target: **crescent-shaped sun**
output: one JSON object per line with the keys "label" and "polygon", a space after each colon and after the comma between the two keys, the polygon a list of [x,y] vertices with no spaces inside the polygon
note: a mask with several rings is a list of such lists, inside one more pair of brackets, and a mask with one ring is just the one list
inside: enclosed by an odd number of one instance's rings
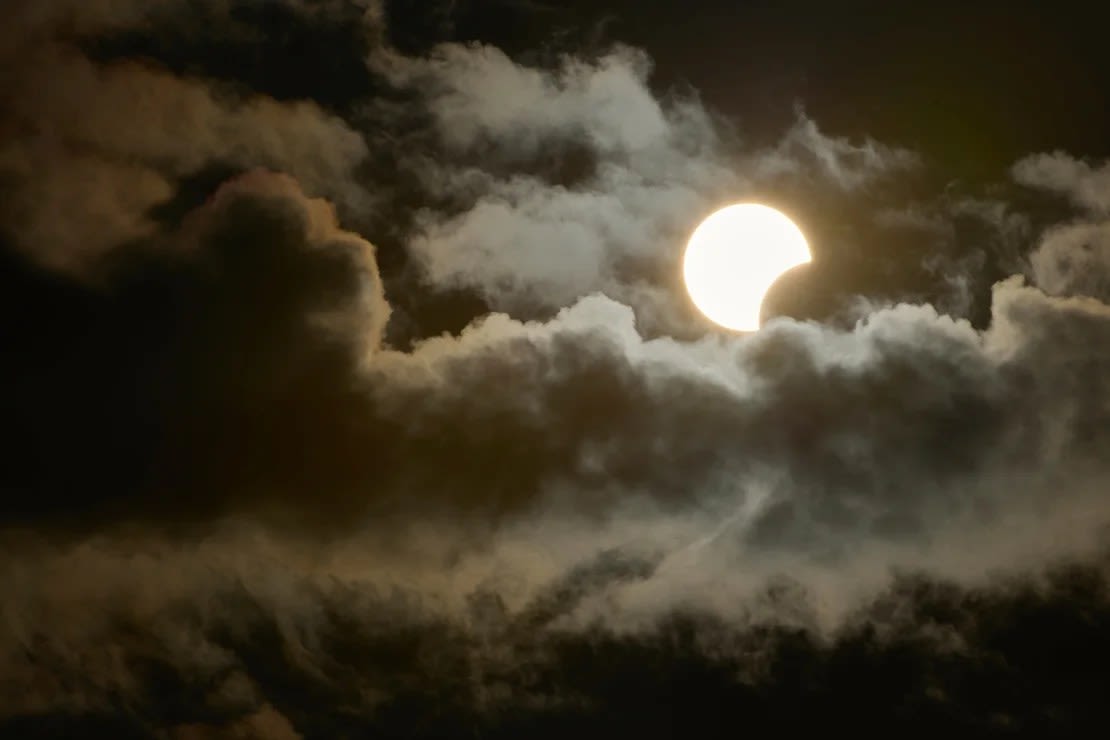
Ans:
{"label": "crescent-shaped sun", "polygon": [[684,276],[687,289],[695,305],[707,318],[726,328],[738,331],[759,330],[762,304],[767,291],[782,274],[798,265],[810,262],[812,257],[806,238],[790,219],[775,209],[754,202],[728,206],[715,212],[705,219],[691,235],[684,255]]}

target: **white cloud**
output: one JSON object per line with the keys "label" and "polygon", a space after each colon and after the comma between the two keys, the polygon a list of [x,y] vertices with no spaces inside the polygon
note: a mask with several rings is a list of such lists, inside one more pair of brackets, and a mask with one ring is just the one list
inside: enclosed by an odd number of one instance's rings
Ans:
{"label": "white cloud", "polygon": [[808,173],[817,173],[845,191],[866,186],[883,178],[915,168],[920,164],[920,157],[909,150],[888,146],[868,138],[857,144],[841,138],[831,137],[822,132],[814,121],[800,112],[797,121],[773,148],[753,154],[750,164],[754,174],[761,178],[771,178],[784,175],[804,176]]}
{"label": "white cloud", "polygon": [[1105,213],[1110,211],[1110,162],[1097,167],[1068,155],[1063,152],[1057,152],[1031,155],[1017,162],[1012,169],[1012,175],[1018,183],[1027,186],[1057,192],[1067,196],[1073,203],[1095,213]]}

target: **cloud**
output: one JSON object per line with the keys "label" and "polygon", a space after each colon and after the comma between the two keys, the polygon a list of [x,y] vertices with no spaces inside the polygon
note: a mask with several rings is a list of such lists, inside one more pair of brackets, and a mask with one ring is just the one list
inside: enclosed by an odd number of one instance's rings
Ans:
{"label": "cloud", "polygon": [[[413,162],[433,197],[461,199],[462,208],[446,212],[426,210],[418,214],[410,251],[431,285],[476,288],[494,307],[512,310],[559,307],[598,289],[632,300],[642,274],[674,259],[669,246],[695,225],[692,220],[744,186],[742,175],[729,169],[717,126],[695,100],[659,101],[648,88],[649,63],[641,52],[619,47],[593,61],[563,56],[552,69],[522,66],[495,48],[444,44],[425,59],[385,57],[378,62],[396,84],[417,90],[448,158]],[[555,150],[582,164],[574,171],[544,173],[544,163]]]}
{"label": "cloud", "polygon": [[912,151],[887,145],[868,139],[858,144],[823,133],[812,119],[799,112],[795,123],[775,146],[768,150],[757,153],[751,165],[760,177],[771,178],[788,174],[797,175],[809,172],[816,172],[841,189],[852,190],[869,185],[882,179],[918,167],[921,163],[920,157]]}
{"label": "cloud", "polygon": [[[1069,666],[1098,671],[1108,622],[1105,541],[1110,268],[1101,221],[1056,224],[1027,255],[1031,269],[994,284],[985,321],[973,323],[920,300],[876,301],[846,325],[776,318],[752,336],[714,334],[684,311],[674,279],[676,243],[713,206],[785,183],[851,222],[839,204],[870,210],[872,186],[921,164],[900,148],[831,137],[803,116],[773,148],[752,151],[694,97],[653,91],[646,55],[625,47],[527,65],[489,46],[446,44],[419,58],[376,47],[367,63],[381,95],[352,106],[285,100],[131,59],[97,57],[66,34],[158,28],[139,4],[22,6],[22,26],[44,39],[0,84],[14,143],[0,152],[6,182],[0,304],[7,355],[0,369],[3,419],[18,431],[1,474],[0,733],[158,737],[560,736],[602,726],[647,737],[732,732],[720,712],[740,712],[750,728],[802,729],[853,720],[883,731],[906,721],[937,729],[1057,731],[1102,714],[1103,698]],[[999,196],[900,210],[972,254],[965,218],[1013,249],[1033,231],[1033,219]],[[391,342],[390,318],[448,289],[482,298],[451,333],[416,329]],[[192,178],[211,167],[213,182],[190,193]]]}
{"label": "cloud", "polygon": [[280,102],[261,95],[246,95],[220,90],[203,80],[182,77],[138,61],[95,62],[64,36],[75,29],[93,31],[142,23],[148,13],[177,9],[174,4],[142,8],[135,4],[97,5],[99,12],[84,10],[85,5],[45,5],[54,11],[40,14],[22,2],[15,17],[26,25],[11,25],[3,40],[9,67],[0,88],[5,113],[0,125],[13,133],[0,150],[4,178],[6,234],[34,258],[52,267],[80,271],[119,244],[152,236],[158,231],[151,210],[169,201],[175,180],[213,165],[243,169],[266,167],[290,173],[314,193],[353,204],[363,196],[352,183],[353,172],[368,153],[363,139],[341,120],[308,101]]}
{"label": "cloud", "polygon": [[446,44],[436,48],[427,59],[384,56],[378,63],[400,84],[423,86],[427,105],[447,145],[461,151],[478,146],[532,153],[548,142],[572,136],[583,136],[592,148],[605,152],[629,154],[657,147],[673,135],[664,109],[646,87],[651,61],[639,50],[620,47],[593,62],[564,56],[556,69],[550,71],[518,65],[498,48],[480,45]]}
{"label": "cloud", "polygon": [[1110,164],[1105,164],[1100,167],[1093,167],[1088,163],[1074,158],[1063,152],[1058,151],[1051,153],[1043,153],[1029,156],[1018,161],[1012,168],[1012,175],[1017,182],[1028,187],[1051,191],[1067,196],[1073,203],[1097,214],[1105,214],[1110,207]]}
{"label": "cloud", "polygon": [[[456,505],[530,510],[548,498],[572,511],[617,511],[643,498],[672,516],[711,510],[722,516],[754,506],[729,535],[753,550],[805,553],[834,562],[870,542],[925,544],[946,526],[982,526],[1002,512],[1040,506],[1058,490],[1041,473],[1061,467],[1074,474],[1094,464],[1101,439],[1090,436],[1104,410],[1075,400],[1100,396],[1100,370],[1078,371],[1076,364],[1108,329],[1102,304],[1050,298],[1033,288],[1008,281],[996,287],[994,324],[981,333],[928,307],[903,305],[876,312],[848,332],[789,322],[773,323],[752,339],[688,344],[666,338],[644,341],[636,331],[630,309],[603,297],[587,298],[545,324],[524,324],[492,315],[457,338],[430,339],[409,354],[384,352],[371,370],[380,413],[394,416],[404,435],[393,459],[419,461],[416,471],[399,464],[397,489],[440,492]],[[1090,504],[1085,483],[1075,490],[1077,507]],[[427,494],[414,504],[429,512]]]}
{"label": "cloud", "polygon": [[1089,296],[1105,300],[1110,299],[1110,285],[1107,281],[1110,265],[1110,224],[1105,218],[1110,202],[1110,166],[1095,167],[1060,152],[1028,156],[1016,163],[1012,169],[1013,178],[1020,184],[1066,195],[1070,201],[1084,211],[1083,218],[1068,223],[1051,225],[1041,236],[1040,243],[1029,257],[1031,271],[1037,282],[1052,294]]}
{"label": "cloud", "polygon": [[[621,259],[665,260],[678,226],[715,188],[741,180],[718,161],[726,137],[695,100],[659,100],[646,85],[649,68],[642,54],[621,47],[593,61],[564,57],[552,69],[528,68],[487,47],[448,45],[426,58],[378,58],[399,87],[413,86],[441,144],[461,157],[436,166],[446,192],[478,198],[453,217],[428,209],[419,218],[408,246],[434,282],[482,286],[492,303],[537,300],[555,314],[533,322],[494,312],[473,322],[461,335],[426,339],[405,352],[381,347],[390,310],[370,243],[340,227],[333,209],[287,176],[258,173],[228,183],[174,232],[152,236],[159,250],[131,266],[129,253],[109,272],[107,293],[43,284],[43,295],[75,301],[80,319],[25,340],[36,351],[9,371],[25,390],[11,410],[58,455],[83,462],[60,470],[32,454],[10,474],[10,484],[36,493],[11,505],[11,514],[33,521],[63,500],[70,514],[170,522],[250,513],[320,533],[421,514],[434,523],[464,512],[493,526],[552,507],[607,520],[627,510],[646,516],[720,516],[736,525],[713,536],[748,552],[784,552],[836,563],[863,543],[927,545],[939,527],[972,527],[1015,503],[999,499],[1005,489],[1035,508],[1057,482],[1042,472],[1064,464],[1091,477],[1077,485],[1076,507],[1103,473],[1097,462],[1099,407],[1075,402],[1061,387],[1084,396],[1100,393],[1097,357],[1078,375],[1057,358],[1081,359],[1103,340],[1105,318],[1098,303],[1075,303],[1044,268],[1033,276],[1040,289],[1007,281],[996,286],[990,327],[982,331],[926,305],[898,304],[872,312],[847,330],[780,320],[752,338],[684,340],[668,337],[638,303],[666,293],[664,285],[627,279]],[[95,150],[125,144],[139,160],[165,158],[168,173],[184,174],[210,157],[203,115],[187,148],[173,149],[164,126],[149,135],[82,120]],[[814,154],[829,178],[909,163],[908,157],[870,142],[858,148],[826,137],[806,118],[785,137]],[[164,115],[161,86],[184,84],[216,119],[228,113],[191,83],[122,63],[102,69],[75,55],[72,79],[100,80],[108,91],[136,84]],[[578,139],[584,131],[595,168],[570,185],[510,171],[545,147]],[[291,107],[263,99],[233,113],[279,120],[297,120]],[[304,123],[288,131],[297,163],[326,130]],[[88,369],[75,380],[51,372],[28,382],[21,374],[36,363]],[[482,99],[491,78],[533,104],[496,109],[516,94]],[[118,220],[106,226],[139,234],[151,222]],[[1100,264],[1083,265],[1088,280],[1103,274]],[[344,166],[339,157],[308,181]],[[1076,244],[1058,242],[1062,254],[1082,253]],[[148,490],[173,491],[173,496],[148,499]],[[92,200],[89,219],[107,219]],[[475,149],[483,166],[464,164]],[[76,469],[97,481],[82,487]]]}
{"label": "cloud", "polygon": [[151,215],[152,209],[172,199],[174,188],[169,179],[155,170],[136,164],[76,153],[66,153],[49,143],[24,141],[0,151],[0,170],[20,184],[8,189],[6,203],[1,207],[11,236],[46,266],[59,269],[74,269],[87,266],[122,244],[149,238],[158,232],[158,225]]}
{"label": "cloud", "polygon": [[1051,293],[1061,295],[1084,295],[1104,299],[1110,298],[1110,270],[1110,222],[1068,224],[1050,229],[1044,234],[1040,245],[1030,256],[1032,270],[1038,283]]}
{"label": "cloud", "polygon": [[[555,507],[607,519],[631,505],[677,516],[692,512],[752,509],[735,528],[743,548],[800,553],[834,562],[865,542],[925,544],[938,528],[987,521],[1000,511],[1038,505],[1057,488],[1040,473],[1060,466],[1098,478],[1101,406],[1077,400],[1100,396],[1103,360],[1089,348],[1102,345],[1110,324],[1101,302],[1051,296],[1011,281],[996,286],[993,324],[984,332],[925,307],[905,304],[877,311],[847,331],[782,320],[751,337],[686,341],[641,336],[630,308],[604,296],[586,297],[547,322],[522,322],[494,313],[455,337],[430,338],[409,352],[376,349],[388,313],[369,244],[339,230],[324,203],[307,200],[287,178],[259,174],[229,185],[185,224],[178,256],[127,277],[108,299],[86,295],[85,321],[44,337],[53,363],[71,367],[72,336],[90,336],[103,355],[59,396],[54,375],[37,379],[13,410],[60,454],[90,461],[96,474],[136,489],[124,498],[135,516],[173,519],[275,507],[296,513],[311,499],[312,520],[327,529],[361,526],[375,518],[449,520],[460,512],[497,521]],[[30,462],[10,482],[39,488],[39,505],[58,501],[77,480]],[[111,464],[116,443],[151,464],[149,471]],[[188,506],[142,496],[148,487],[178,491]],[[109,413],[122,440],[96,438]],[[152,424],[178,433],[146,440],[142,431]],[[93,491],[74,510],[102,506]],[[168,337],[141,326],[173,326]],[[319,439],[302,434],[313,427],[329,430]],[[1085,506],[1084,485],[1077,490],[1075,504]],[[311,522],[294,513],[299,528]]]}
{"label": "cloud", "polygon": [[651,65],[642,52],[618,46],[594,58],[558,57],[547,64],[525,65],[486,45],[444,44],[420,58],[384,53],[372,57],[374,67],[396,86],[414,95],[432,133],[416,138],[405,162],[432,204],[416,211],[407,250],[428,285],[440,290],[476,290],[491,308],[527,318],[541,316],[596,291],[631,305],[648,333],[691,333],[692,318],[675,285],[659,282],[676,271],[681,245],[702,217],[728,202],[773,192],[773,182],[809,180],[805,197],[820,204],[832,190],[849,191],[918,165],[917,156],[870,140],[858,145],[820,132],[804,115],[772,149],[745,151],[735,132],[692,95],[656,93],[650,86]]}
{"label": "cloud", "polygon": [[[8,334],[18,357],[4,369],[11,390],[4,407],[26,430],[27,456],[5,473],[5,487],[23,492],[5,505],[12,516],[53,509],[71,521],[157,510],[181,520],[228,506],[226,485],[212,478],[243,475],[241,493],[263,490],[270,500],[309,467],[327,468],[344,420],[352,421],[354,371],[377,349],[389,314],[371,244],[338,226],[329,204],[306,196],[290,177],[257,171],[228,182],[155,250],[140,250],[141,256],[121,254],[104,279],[111,284],[78,287],[20,264],[5,274],[9,297],[37,321]],[[255,476],[281,458],[291,466],[267,483]],[[177,491],[186,498],[145,498],[150,490]],[[303,428],[330,428],[329,437],[301,435]],[[58,455],[73,464],[56,466]]]}
{"label": "cloud", "polygon": [[493,738],[589,729],[603,723],[652,737],[670,737],[676,724],[719,732],[721,707],[741,708],[750,727],[798,730],[849,721],[878,730],[913,723],[986,731],[1076,727],[1101,716],[1101,694],[1075,678],[1098,668],[1102,656],[1089,648],[1103,636],[1108,610],[1103,559],[1042,569],[1031,577],[976,585],[906,574],[858,606],[834,631],[820,635],[791,624],[787,615],[810,608],[794,583],[774,582],[758,597],[763,609],[725,619],[678,609],[641,631],[616,631],[603,624],[580,630],[559,629],[539,619],[547,604],[563,604],[567,588],[596,588],[645,575],[643,567],[607,557],[542,594],[523,611],[507,610],[492,594],[476,594],[466,611],[446,613],[403,590],[379,590],[356,578],[329,576],[284,555],[279,571],[249,539],[132,554],[116,545],[92,544],[64,552],[45,553],[4,574],[20,588],[2,605],[6,625],[0,655],[11,688],[0,702],[0,726],[12,733],[86,732],[97,728],[137,736],[310,736],[356,734],[462,737],[477,731]]}

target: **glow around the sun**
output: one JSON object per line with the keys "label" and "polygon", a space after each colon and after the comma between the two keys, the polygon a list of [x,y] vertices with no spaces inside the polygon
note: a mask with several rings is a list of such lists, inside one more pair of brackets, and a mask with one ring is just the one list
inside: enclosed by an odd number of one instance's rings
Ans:
{"label": "glow around the sun", "polygon": [[713,213],[698,226],[689,240],[684,257],[684,277],[688,292],[697,308],[711,320],[724,327],[739,331],[756,331],[760,325],[762,303],[768,290],[783,273],[798,265],[810,262],[812,258],[806,238],[795,224],[781,212],[761,204],[745,203],[726,207]]}

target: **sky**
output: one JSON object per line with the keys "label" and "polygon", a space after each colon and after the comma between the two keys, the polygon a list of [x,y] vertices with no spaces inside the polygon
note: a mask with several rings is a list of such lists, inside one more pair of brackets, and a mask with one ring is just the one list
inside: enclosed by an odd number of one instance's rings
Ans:
{"label": "sky", "polygon": [[[1110,638],[1110,75],[1099,18],[1076,3],[563,2],[518,0],[7,0],[0,32],[0,410],[7,429],[0,483],[0,737],[419,738],[712,737],[839,730],[1047,737],[1104,725]],[[780,277],[768,295],[759,332],[729,333],[698,314],[681,283],[681,252],[692,229],[713,210],[739,200],[776,206],[807,234],[815,260]]]}

